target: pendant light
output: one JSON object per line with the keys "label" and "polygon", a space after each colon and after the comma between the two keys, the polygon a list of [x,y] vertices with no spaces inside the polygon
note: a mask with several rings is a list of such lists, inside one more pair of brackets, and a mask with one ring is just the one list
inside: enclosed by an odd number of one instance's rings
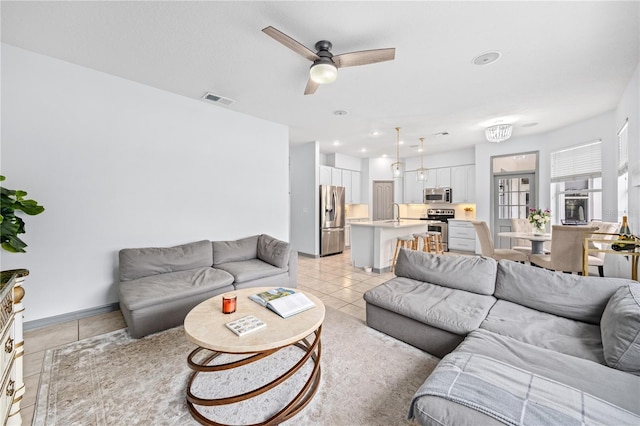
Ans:
{"label": "pendant light", "polygon": [[423,182],[427,181],[428,169],[424,168],[423,162],[424,156],[424,137],[419,138],[419,139],[421,143],[420,148],[421,152],[420,167],[421,168],[417,169],[417,173],[416,177],[418,182]]}
{"label": "pendant light", "polygon": [[400,127],[396,127],[397,137],[396,144],[397,148],[396,153],[397,154],[396,158],[396,162],[391,164],[392,175],[394,179],[399,179],[403,178],[404,174],[405,164],[400,162],[399,155],[399,149],[400,141],[399,137]]}

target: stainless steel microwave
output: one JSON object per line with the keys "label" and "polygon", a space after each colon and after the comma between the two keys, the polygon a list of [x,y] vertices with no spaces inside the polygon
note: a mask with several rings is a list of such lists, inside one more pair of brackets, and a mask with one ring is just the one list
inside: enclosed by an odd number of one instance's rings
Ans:
{"label": "stainless steel microwave", "polygon": [[452,193],[451,188],[445,187],[441,188],[424,188],[424,204],[448,203],[452,203]]}

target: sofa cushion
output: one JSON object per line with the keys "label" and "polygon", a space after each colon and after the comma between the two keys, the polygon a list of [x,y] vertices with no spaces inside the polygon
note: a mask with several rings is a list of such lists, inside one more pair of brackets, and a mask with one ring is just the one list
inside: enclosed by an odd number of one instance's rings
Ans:
{"label": "sofa cushion", "polygon": [[287,268],[278,268],[270,264],[258,259],[251,259],[249,260],[232,262],[216,265],[216,267],[227,272],[233,276],[235,284],[246,282],[261,278],[282,274],[287,272]]}
{"label": "sofa cushion", "polygon": [[395,267],[395,275],[434,284],[484,295],[493,295],[495,289],[496,271],[496,263],[494,259],[475,256],[447,256],[428,253],[413,250],[401,249]]}
{"label": "sofa cushion", "polygon": [[224,271],[212,268],[208,267],[148,276],[134,280],[120,282],[118,286],[119,300],[129,310],[135,310],[174,300],[208,292],[214,289],[225,287],[233,282],[233,276]]}
{"label": "sofa cushion", "polygon": [[529,344],[585,359],[604,364],[600,326],[570,319],[542,312],[503,300],[498,300],[479,327]]}
{"label": "sofa cushion", "polygon": [[514,262],[500,260],[498,264],[495,297],[541,311],[564,317],[599,325],[604,309],[611,295],[619,288],[627,285],[633,281],[616,278],[586,277],[556,272]]}
{"label": "sofa cushion", "polygon": [[258,239],[257,254],[257,258],[274,266],[280,268],[286,268],[290,257],[290,244],[286,242],[277,239],[265,234],[261,234]]}
{"label": "sofa cushion", "polygon": [[204,240],[173,247],[130,248],[120,250],[119,255],[119,272],[121,281],[126,281],[159,274],[188,270],[210,266],[212,265],[212,249],[209,241]]}
{"label": "sofa cushion", "polygon": [[248,260],[257,258],[257,250],[259,235],[249,237],[232,241],[212,241],[213,255],[213,265],[217,266],[217,265],[231,262]]}
{"label": "sofa cushion", "polygon": [[403,277],[397,277],[364,293],[364,298],[366,302],[424,323],[459,335],[465,335],[471,331],[477,329],[496,300],[493,296],[483,295],[441,286]]}
{"label": "sofa cushion", "polygon": [[601,328],[604,351],[604,358],[608,366],[640,376],[640,284],[632,283],[617,290],[606,305],[601,321]]}

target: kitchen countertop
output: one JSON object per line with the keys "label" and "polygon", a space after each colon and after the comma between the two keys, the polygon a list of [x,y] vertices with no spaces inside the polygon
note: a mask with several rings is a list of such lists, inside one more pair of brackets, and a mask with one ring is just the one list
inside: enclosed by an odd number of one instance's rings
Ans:
{"label": "kitchen countertop", "polygon": [[397,228],[421,226],[427,225],[431,223],[441,223],[440,221],[436,221],[413,219],[402,219],[399,221],[389,220],[354,222],[350,224],[352,227],[355,226],[380,227],[378,228]]}

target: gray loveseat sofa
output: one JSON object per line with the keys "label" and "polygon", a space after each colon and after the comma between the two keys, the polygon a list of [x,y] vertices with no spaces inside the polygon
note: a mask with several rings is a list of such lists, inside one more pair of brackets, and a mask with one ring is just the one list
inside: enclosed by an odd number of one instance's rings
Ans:
{"label": "gray loveseat sofa", "polygon": [[119,250],[119,267],[120,281],[117,288],[121,310],[131,336],[137,338],[182,324],[188,312],[199,303],[214,296],[237,289],[262,286],[285,287],[297,288],[297,267],[298,255],[287,243],[264,234],[233,241],[200,241],[173,247],[130,248]]}
{"label": "gray loveseat sofa", "polygon": [[365,293],[367,323],[372,327],[443,358],[411,400],[409,416],[423,425],[480,425],[513,424],[558,425],[581,424],[638,425],[640,421],[640,284],[630,280],[580,276],[558,273],[510,261],[471,256],[442,256],[402,249],[398,258],[395,278]]}

